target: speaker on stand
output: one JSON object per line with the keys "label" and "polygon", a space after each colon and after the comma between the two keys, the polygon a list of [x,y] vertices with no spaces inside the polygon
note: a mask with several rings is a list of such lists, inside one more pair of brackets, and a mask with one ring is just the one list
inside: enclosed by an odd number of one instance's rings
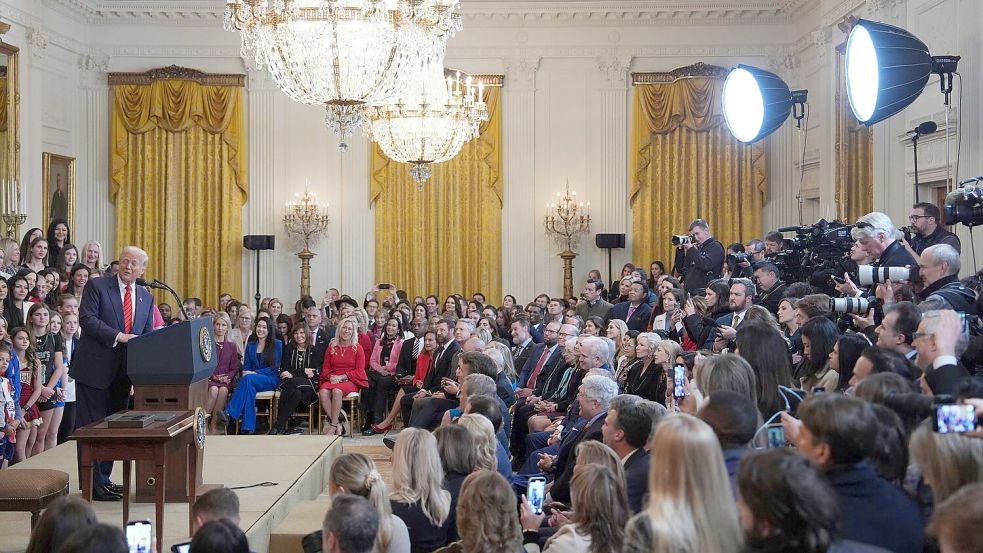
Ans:
{"label": "speaker on stand", "polygon": [[255,297],[256,311],[258,312],[261,300],[260,285],[260,252],[263,250],[273,250],[275,246],[275,235],[247,235],[243,237],[243,248],[256,252],[256,290]]}
{"label": "speaker on stand", "polygon": [[[595,243],[597,248],[607,249],[608,259],[608,269],[609,275],[608,282],[613,282],[612,275],[612,249],[621,249],[625,248],[625,234],[608,234],[600,233],[595,235]],[[609,291],[609,293],[613,292],[617,295],[615,291]]]}

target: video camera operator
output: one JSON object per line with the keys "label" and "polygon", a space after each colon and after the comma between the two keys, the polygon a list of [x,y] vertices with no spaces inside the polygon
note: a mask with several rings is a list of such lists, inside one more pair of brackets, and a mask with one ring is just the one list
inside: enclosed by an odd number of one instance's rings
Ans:
{"label": "video camera operator", "polygon": [[[682,268],[684,290],[689,294],[694,296],[700,288],[706,288],[710,281],[719,277],[724,263],[725,254],[722,244],[712,237],[708,223],[702,219],[695,219],[689,227],[689,237],[677,236],[673,237],[673,244],[678,247],[676,265]],[[678,261],[682,256],[682,263]]]}
{"label": "video camera operator", "polygon": [[771,231],[766,234],[763,244],[764,246],[764,254],[775,254],[785,250],[785,240],[783,235],[776,231]]}
{"label": "video camera operator", "polygon": [[926,248],[939,244],[946,244],[954,248],[957,253],[961,252],[961,243],[958,237],[941,226],[941,217],[939,208],[932,203],[922,202],[914,205],[909,216],[910,227],[914,231],[911,242],[912,249],[920,256]]}

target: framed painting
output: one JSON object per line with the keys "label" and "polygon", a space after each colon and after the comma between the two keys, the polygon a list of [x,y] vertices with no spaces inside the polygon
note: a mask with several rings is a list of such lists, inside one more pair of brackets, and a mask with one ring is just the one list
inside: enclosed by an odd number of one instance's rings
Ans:
{"label": "framed painting", "polygon": [[75,186],[76,182],[75,165],[75,158],[44,152],[43,157],[43,198],[44,220],[42,228],[46,229],[51,220],[59,218],[66,220],[70,229],[75,230],[74,220],[75,210]]}

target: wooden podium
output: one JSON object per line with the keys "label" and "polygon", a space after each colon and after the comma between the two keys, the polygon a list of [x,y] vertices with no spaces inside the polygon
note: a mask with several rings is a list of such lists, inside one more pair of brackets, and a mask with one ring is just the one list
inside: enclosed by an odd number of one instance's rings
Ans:
{"label": "wooden podium", "polygon": [[[207,392],[207,380],[217,366],[217,356],[212,319],[208,317],[178,323],[132,339],[127,345],[127,373],[134,387],[134,411],[192,411],[204,405]],[[165,496],[167,501],[183,502],[188,498],[189,465],[187,456],[174,450],[166,461]],[[156,493],[155,463],[150,461],[136,461],[136,502],[154,502]],[[203,450],[198,450],[194,479],[199,494],[213,487],[202,485],[201,473]]]}

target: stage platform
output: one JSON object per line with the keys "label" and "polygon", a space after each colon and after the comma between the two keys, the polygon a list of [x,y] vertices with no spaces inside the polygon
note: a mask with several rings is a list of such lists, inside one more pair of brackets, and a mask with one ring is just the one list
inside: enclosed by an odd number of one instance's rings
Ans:
{"label": "stage platform", "polygon": [[[252,550],[257,553],[268,553],[271,532],[299,502],[317,499],[325,489],[329,470],[334,458],[342,453],[341,438],[325,436],[291,435],[287,436],[209,436],[206,443],[203,472],[203,483],[221,484],[231,488],[273,482],[275,486],[259,486],[235,490],[240,498],[241,527],[245,529]],[[66,471],[70,476],[71,493],[79,494],[76,447],[75,442],[68,442],[7,470],[23,468],[46,468]],[[0,553],[19,553],[25,550],[30,534],[30,513],[0,513]],[[188,505],[184,503],[166,504],[163,532],[166,552],[173,543],[188,541]],[[92,502],[99,521],[122,526],[122,502]],[[153,503],[131,503],[130,519],[154,520]],[[117,482],[121,481],[122,466],[117,462],[112,479]]]}

